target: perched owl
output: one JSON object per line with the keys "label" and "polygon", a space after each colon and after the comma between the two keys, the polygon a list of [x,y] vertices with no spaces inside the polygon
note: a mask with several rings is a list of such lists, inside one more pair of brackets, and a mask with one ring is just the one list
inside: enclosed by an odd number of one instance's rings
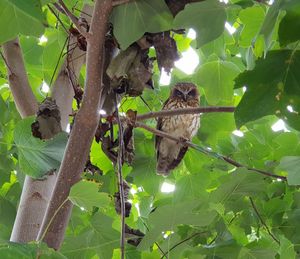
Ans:
{"label": "perched owl", "polygon": [[[176,167],[177,167],[183,158],[188,148],[182,144],[173,141],[168,139],[157,136],[155,145],[157,154],[157,174],[166,176]],[[159,118],[157,124],[157,129],[168,133],[176,137],[191,140],[193,136],[195,136],[200,125],[200,119],[199,114],[188,114],[186,115],[181,115]],[[183,108],[199,107],[199,93],[196,86],[191,83],[177,83],[172,89],[169,97],[163,106],[163,110],[169,110]]]}

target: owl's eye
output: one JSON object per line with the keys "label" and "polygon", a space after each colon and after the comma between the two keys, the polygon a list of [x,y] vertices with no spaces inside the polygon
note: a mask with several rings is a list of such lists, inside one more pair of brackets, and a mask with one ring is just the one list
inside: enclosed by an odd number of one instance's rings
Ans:
{"label": "owl's eye", "polygon": [[182,92],[176,89],[175,88],[175,93],[174,91],[175,96],[181,97],[183,95]]}
{"label": "owl's eye", "polygon": [[197,96],[196,95],[196,93],[195,89],[192,89],[192,90],[188,92],[188,96],[193,97]]}

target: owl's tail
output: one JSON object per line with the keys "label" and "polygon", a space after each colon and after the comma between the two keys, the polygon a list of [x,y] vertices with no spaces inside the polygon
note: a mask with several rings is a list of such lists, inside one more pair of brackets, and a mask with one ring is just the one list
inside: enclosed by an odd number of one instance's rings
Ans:
{"label": "owl's tail", "polygon": [[170,167],[169,169],[170,162],[168,158],[169,157],[160,157],[157,162],[157,165],[156,170],[158,175],[163,175],[161,176],[167,177],[170,173]]}

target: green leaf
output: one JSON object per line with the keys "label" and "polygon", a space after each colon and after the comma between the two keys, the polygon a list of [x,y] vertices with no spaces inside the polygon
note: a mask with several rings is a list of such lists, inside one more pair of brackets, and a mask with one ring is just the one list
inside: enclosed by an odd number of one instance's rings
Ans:
{"label": "green leaf", "polygon": [[154,0],[150,1],[144,0],[140,0],[134,2],[121,5],[114,8],[111,19],[114,26],[114,35],[117,39],[122,49],[126,49],[133,43],[139,39],[143,36],[146,31],[151,33],[163,31],[170,30],[172,26],[173,17],[164,1],[162,0]]}
{"label": "green leaf", "polygon": [[287,12],[285,16],[280,23],[278,33],[280,44],[284,46],[290,43],[295,41],[300,40],[300,29],[299,31],[300,23],[300,5],[291,8],[287,10]]}
{"label": "green leaf", "polygon": [[49,171],[54,169],[58,169],[62,160],[64,153],[65,148],[67,141],[67,133],[61,133],[57,135],[51,140],[43,141],[39,139],[33,137],[31,133],[31,125],[35,118],[26,118],[18,123],[14,131],[14,139],[18,152],[19,165],[21,170],[26,174],[34,178],[40,178],[44,176]]}
{"label": "green leaf", "polygon": [[197,47],[200,47],[213,40],[219,37],[223,32],[226,19],[226,13],[223,5],[218,1],[213,0],[211,1],[205,1],[198,3],[187,4],[183,11],[179,12],[176,16],[174,20],[174,27],[179,29],[182,28],[193,28],[197,33]]}
{"label": "green leaf", "polygon": [[284,236],[280,236],[280,250],[279,248],[280,259],[293,259],[297,258],[297,256],[294,249],[294,244],[288,239]]}
{"label": "green leaf", "polygon": [[208,103],[212,105],[221,104],[228,104],[232,103],[233,95],[233,87],[234,83],[233,79],[238,75],[240,71],[238,67],[234,63],[221,61],[215,61],[207,63],[200,67],[196,74],[194,79],[198,85],[204,88],[206,98]]}
{"label": "green leaf", "polygon": [[300,157],[298,156],[287,156],[282,158],[278,167],[280,169],[286,171],[288,175],[287,176],[288,184],[291,185],[299,185],[300,183],[300,173],[299,169],[300,163]]}
{"label": "green leaf", "polygon": [[0,253],[3,258],[10,259],[16,258],[29,259],[38,257],[43,259],[47,258],[56,259],[66,259],[66,257],[61,254],[53,249],[48,248],[45,244],[38,244],[34,243],[26,244],[21,244],[10,242],[8,243],[0,244]]}
{"label": "green leaf", "polygon": [[48,39],[47,43],[44,48],[44,50],[42,56],[42,63],[43,67],[44,81],[48,83],[50,85],[52,77],[57,75],[60,69],[60,67],[64,60],[64,56],[61,56],[63,50],[67,39],[67,35],[62,31],[48,31],[44,34]]}
{"label": "green leaf", "polygon": [[218,203],[224,204],[229,201],[232,200],[242,199],[246,196],[257,195],[262,192],[265,188],[265,183],[263,179],[264,177],[247,170],[247,169],[240,168],[233,173],[229,175],[224,176],[223,179],[224,180],[217,190],[211,194],[211,201]]}
{"label": "green leaf", "polygon": [[105,207],[109,204],[110,200],[110,199],[107,193],[102,193],[98,191],[99,187],[97,183],[89,181],[80,181],[80,182],[74,185],[71,189],[69,196],[69,198],[73,204],[79,206],[77,207],[83,208],[89,211],[92,211],[93,207]]}
{"label": "green leaf", "polygon": [[259,34],[260,34],[264,36],[265,48],[265,54],[270,47],[270,45],[272,40],[272,36],[274,31],[276,22],[279,15],[280,10],[283,4],[284,0],[277,0],[270,6],[265,17],[265,19],[260,30]]}
{"label": "green leaf", "polygon": [[[300,110],[300,75],[299,71],[300,61],[300,51],[284,50],[280,50],[276,51],[270,51],[265,59],[258,60],[255,69],[251,71],[246,71],[238,76],[235,80],[235,88],[246,86],[247,89],[235,112],[235,118],[237,127],[240,127],[247,122],[255,120],[264,116],[273,114],[287,121],[289,125],[297,129],[300,129],[300,122],[298,114]],[[287,107],[289,105],[293,107],[294,112],[287,111]]]}
{"label": "green leaf", "polygon": [[113,249],[119,247],[120,241],[120,233],[112,228],[113,219],[101,213],[97,212],[89,219],[88,224],[89,225],[83,228],[77,236],[72,236],[66,237],[63,245],[60,251],[68,258],[78,259],[85,258],[91,258],[95,255],[102,259],[112,259]]}
{"label": "green leaf", "polygon": [[42,12],[41,5],[39,0],[28,0],[24,1],[12,0],[0,0],[0,24],[5,25],[0,27],[0,44],[14,38],[20,33],[26,35],[30,35],[39,37],[43,34],[45,24],[46,24],[44,16]]}
{"label": "green leaf", "polygon": [[185,202],[174,205],[167,205],[157,208],[153,213],[149,215],[149,226],[151,226],[149,231],[144,237],[139,245],[139,249],[146,249],[153,244],[158,237],[164,231],[174,231],[177,225],[181,224],[185,224],[199,226],[206,226],[210,224],[214,219],[217,214],[213,211],[206,210],[204,209],[198,211],[194,209],[199,206],[199,199],[191,201]]}
{"label": "green leaf", "polygon": [[265,15],[265,13],[262,7],[258,5],[256,5],[251,7],[244,9],[239,13],[239,17],[243,25],[243,28],[240,36],[239,41],[240,46],[244,47],[248,47],[254,42],[255,38],[259,31],[263,22]]}

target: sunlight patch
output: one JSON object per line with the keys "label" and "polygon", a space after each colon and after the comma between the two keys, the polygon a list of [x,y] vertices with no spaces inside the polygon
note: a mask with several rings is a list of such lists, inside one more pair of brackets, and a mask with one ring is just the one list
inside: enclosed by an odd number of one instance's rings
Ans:
{"label": "sunlight patch", "polygon": [[47,42],[48,41],[47,36],[46,38],[43,34],[39,39],[39,44],[42,44]]}
{"label": "sunlight patch", "polygon": [[197,35],[195,30],[191,28],[191,30],[190,28],[187,34],[187,37],[193,40],[196,39]]}
{"label": "sunlight patch", "polygon": [[164,182],[161,187],[161,192],[164,193],[170,193],[175,191],[175,185],[173,184],[167,183],[169,182]]}
{"label": "sunlight patch", "polygon": [[286,126],[283,120],[281,119],[280,119],[275,123],[271,126],[271,127],[274,132],[277,132],[283,130],[285,132],[290,132],[286,127]]}
{"label": "sunlight patch", "polygon": [[171,72],[169,72],[169,73],[164,70],[164,69],[163,67],[161,71],[160,82],[159,80],[160,85],[165,86],[169,85],[171,81]]}
{"label": "sunlight patch", "polygon": [[70,133],[70,124],[67,124],[66,131],[68,133]]}
{"label": "sunlight patch", "polygon": [[225,27],[227,30],[231,35],[235,33],[236,32],[236,28],[229,23],[227,22],[225,22]]}
{"label": "sunlight patch", "polygon": [[99,112],[100,115],[106,115],[106,111],[102,109],[100,109]]}
{"label": "sunlight patch", "polygon": [[41,87],[41,91],[45,93],[48,93],[50,89],[48,84],[44,81],[43,82]]}
{"label": "sunlight patch", "polygon": [[238,130],[235,130],[231,133],[235,135],[235,136],[242,137],[244,136],[244,134],[242,131]]}
{"label": "sunlight patch", "polygon": [[199,63],[199,58],[197,53],[194,49],[190,47],[187,51],[183,52],[182,51],[182,56],[179,60],[175,62],[175,66],[183,72],[189,75],[192,74],[198,65]]}
{"label": "sunlight patch", "polygon": [[292,113],[295,112],[292,106],[290,105],[288,105],[287,108],[288,111]]}

